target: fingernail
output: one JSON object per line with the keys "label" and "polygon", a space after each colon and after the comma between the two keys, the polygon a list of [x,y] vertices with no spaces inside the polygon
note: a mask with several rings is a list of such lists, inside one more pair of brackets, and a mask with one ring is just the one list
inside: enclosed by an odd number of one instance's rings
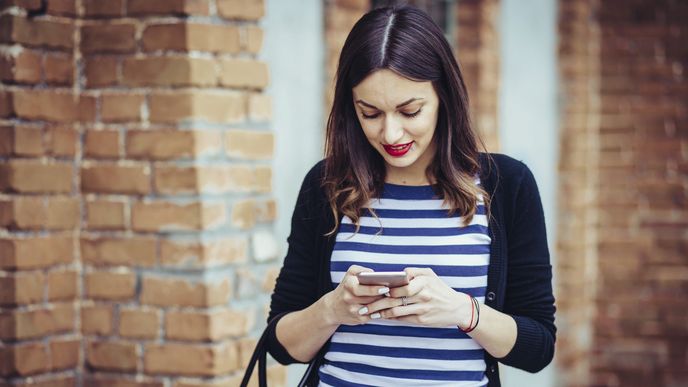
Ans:
{"label": "fingernail", "polygon": [[360,314],[358,315],[363,315],[367,313],[368,312],[368,308],[367,307],[364,307],[360,308],[358,312]]}
{"label": "fingernail", "polygon": [[371,319],[377,319],[381,318],[381,314],[379,312],[375,312],[377,313],[374,313],[370,315]]}
{"label": "fingernail", "polygon": [[378,294],[384,294],[389,292],[389,288],[387,287],[382,287],[384,288],[379,288],[378,290]]}

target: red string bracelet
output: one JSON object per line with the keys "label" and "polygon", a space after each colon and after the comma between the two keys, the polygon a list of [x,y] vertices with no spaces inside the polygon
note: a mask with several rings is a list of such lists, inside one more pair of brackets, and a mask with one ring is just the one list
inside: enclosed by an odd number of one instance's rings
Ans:
{"label": "red string bracelet", "polygon": [[462,332],[467,333],[471,332],[475,327],[472,327],[473,323],[474,313],[474,307],[475,305],[473,301],[474,299],[472,296],[467,294],[470,300],[471,304],[471,319],[467,329],[464,329],[457,325],[457,326]]}

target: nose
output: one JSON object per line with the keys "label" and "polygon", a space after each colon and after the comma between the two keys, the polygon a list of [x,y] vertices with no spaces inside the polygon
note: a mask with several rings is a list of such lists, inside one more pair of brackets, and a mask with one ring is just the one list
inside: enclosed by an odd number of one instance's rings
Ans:
{"label": "nose", "polygon": [[395,144],[401,140],[404,133],[402,123],[392,115],[387,115],[385,118],[382,129],[384,142],[387,144]]}

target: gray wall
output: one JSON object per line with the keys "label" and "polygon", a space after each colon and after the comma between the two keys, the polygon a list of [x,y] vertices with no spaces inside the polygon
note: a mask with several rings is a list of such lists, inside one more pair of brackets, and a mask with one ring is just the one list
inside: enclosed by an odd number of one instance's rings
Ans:
{"label": "gray wall", "polygon": [[[500,29],[501,59],[501,86],[499,102],[499,133],[502,152],[526,163],[534,173],[541,194],[545,215],[549,246],[553,264],[556,260],[555,253],[557,170],[558,156],[557,71],[556,59],[557,55],[556,26],[557,9],[555,0],[502,0]],[[509,367],[500,367],[504,386],[552,386],[556,384],[554,365],[550,364],[547,368],[535,375]]]}
{"label": "gray wall", "polygon": [[[268,92],[273,97],[273,116],[272,123],[276,136],[276,146],[273,167],[273,186],[278,205],[278,218],[274,229],[282,258],[286,252],[286,238],[290,230],[291,217],[300,185],[306,173],[322,156],[324,132],[323,100],[324,68],[324,40],[322,0],[302,0],[298,2],[279,0],[267,0],[266,5],[266,17],[261,21],[266,34],[262,57],[269,63],[271,80]],[[304,367],[297,365],[289,367],[289,386],[296,385]]]}

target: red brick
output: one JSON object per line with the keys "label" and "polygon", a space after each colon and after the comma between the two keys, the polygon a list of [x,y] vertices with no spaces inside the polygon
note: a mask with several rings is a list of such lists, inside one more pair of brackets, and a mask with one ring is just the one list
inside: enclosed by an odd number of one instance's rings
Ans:
{"label": "red brick", "polygon": [[95,265],[115,265],[138,266],[147,267],[154,266],[156,261],[156,239],[149,237],[138,237],[117,238],[113,237],[85,238],[81,238],[81,251],[82,259],[86,262]]}
{"label": "red brick", "polygon": [[47,13],[51,15],[62,16],[68,16],[72,17],[77,16],[76,4],[76,0],[51,0],[47,2]]}
{"label": "red brick", "polygon": [[153,202],[137,202],[133,204],[131,212],[132,229],[136,231],[159,231],[182,230],[203,230],[215,228],[225,222],[225,206],[221,203],[217,203],[213,204],[204,202],[202,203],[195,202],[187,204],[179,204],[162,201],[157,201]]}
{"label": "red brick", "polygon": [[141,109],[144,102],[144,96],[139,94],[103,94],[101,102],[101,119],[105,122],[116,122],[139,121],[141,120]]}
{"label": "red brick", "polygon": [[244,38],[242,41],[242,48],[243,50],[253,54],[257,54],[261,51],[263,43],[264,37],[263,29],[259,27],[250,25],[245,27]]}
{"label": "red brick", "polygon": [[14,101],[14,97],[12,93],[4,91],[0,91],[0,118],[5,117],[10,117],[15,116]]}
{"label": "red brick", "polygon": [[163,160],[181,158],[192,158],[204,155],[210,155],[219,153],[221,145],[221,136],[220,132],[216,132],[195,130],[191,131],[187,130],[129,130],[127,134],[126,149],[128,157],[133,158],[151,160]]}
{"label": "red brick", "polygon": [[8,54],[0,55],[0,80],[7,82],[11,82],[31,84],[39,83],[42,79],[41,72],[41,58],[40,53],[30,50],[23,50],[15,56]]}
{"label": "red brick", "polygon": [[66,236],[52,236],[48,237],[10,238],[0,238],[0,268],[21,270],[51,266],[60,263],[70,263],[74,260],[73,248],[73,238]]}
{"label": "red brick", "polygon": [[266,160],[273,157],[274,149],[274,136],[272,132],[247,130],[230,130],[225,133],[225,149],[228,156],[235,158],[258,160]]}
{"label": "red brick", "polygon": [[190,267],[209,267],[231,263],[242,263],[247,261],[248,245],[246,238],[242,237],[226,237],[220,239],[203,242],[184,242],[172,240],[162,240],[160,248],[161,260],[161,264],[165,266]]}
{"label": "red brick", "polygon": [[77,131],[73,127],[65,126],[49,126],[46,131],[45,141],[47,153],[56,156],[76,156],[76,149],[79,138]]}
{"label": "red brick", "polygon": [[124,0],[84,0],[84,6],[85,16],[90,17],[115,17],[124,15]]}
{"label": "red brick", "polygon": [[37,127],[18,125],[8,126],[0,127],[0,155],[7,156],[15,155],[18,156],[39,156],[43,154],[45,150],[43,142],[43,130]]}
{"label": "red brick", "polygon": [[119,371],[135,371],[138,357],[136,351],[136,347],[134,343],[115,341],[108,342],[104,341],[94,341],[88,343],[86,354],[87,363],[92,368],[97,369]]}
{"label": "red brick", "polygon": [[144,364],[145,372],[149,374],[165,374],[199,376],[214,376],[228,373],[238,369],[238,353],[235,342],[229,342],[215,345],[197,345],[168,343],[170,344],[148,344],[145,348]]}
{"label": "red brick", "polygon": [[253,190],[255,186],[254,179],[254,168],[239,165],[179,167],[175,165],[159,165],[155,167],[154,182],[155,191],[162,194],[207,193],[238,192],[249,192]]}
{"label": "red brick", "polygon": [[24,193],[67,193],[71,191],[72,179],[72,165],[64,163],[47,163],[38,161],[18,160],[12,160],[5,164],[0,166],[0,190]]}
{"label": "red brick", "polygon": [[78,338],[69,338],[67,339],[58,339],[50,342],[50,348],[52,356],[52,363],[51,370],[59,370],[76,368],[79,363],[79,353],[81,344],[81,340]]}
{"label": "red brick", "polygon": [[77,228],[80,224],[81,215],[80,212],[79,201],[77,198],[61,197],[56,197],[52,198],[48,198],[45,203],[46,213],[46,221],[45,226],[47,229],[58,230],[68,230]]}
{"label": "red brick", "polygon": [[127,11],[130,15],[163,15],[167,16],[171,14],[178,15],[201,15],[205,16],[209,15],[209,5],[208,0],[169,0],[162,2],[158,2],[146,0],[128,0]]}
{"label": "red brick", "polygon": [[113,311],[112,306],[107,305],[98,305],[87,302],[82,303],[81,312],[81,330],[83,334],[89,334],[108,335],[112,333],[113,329]]}
{"label": "red brick", "polygon": [[85,53],[89,54],[96,53],[131,53],[136,49],[135,34],[135,25],[130,23],[106,24],[100,24],[94,25],[84,25],[81,30],[82,35],[81,40],[81,50]]}
{"label": "red brick", "polygon": [[140,165],[88,164],[81,167],[81,187],[84,192],[115,193],[128,194],[137,194],[142,195],[150,192],[150,170],[148,166]]}
{"label": "red brick", "polygon": [[119,271],[112,272],[100,271],[85,274],[85,293],[88,298],[95,299],[124,301],[131,299],[135,296],[136,286],[136,274],[131,271]]}
{"label": "red brick", "polygon": [[0,305],[5,305],[9,306],[30,304],[39,302],[43,300],[44,290],[44,275],[38,271],[28,271],[24,272],[9,273],[0,277],[0,289],[4,289],[0,294]]}
{"label": "red brick", "polygon": [[118,59],[110,57],[92,57],[84,59],[85,67],[85,71],[84,69],[86,84],[88,88],[117,85],[118,81]]}
{"label": "red brick", "polygon": [[178,92],[160,92],[152,93],[149,100],[150,118],[151,122],[172,123],[188,120],[202,120],[214,123],[237,123],[245,120],[247,109],[247,103],[245,95],[236,92],[218,91],[180,91]]}
{"label": "red brick", "polygon": [[272,116],[272,105],[271,98],[269,95],[258,93],[251,93],[248,98],[248,115],[250,120],[256,122],[267,122],[271,120]]}
{"label": "red brick", "polygon": [[77,295],[78,277],[77,272],[73,270],[59,270],[57,271],[49,272],[47,277],[48,297],[49,301],[62,300],[71,300],[75,299]]}
{"label": "red brick", "polygon": [[238,59],[228,59],[220,61],[220,83],[222,86],[242,88],[262,89],[268,85],[268,77],[269,79],[268,67],[266,63],[254,60]]}
{"label": "red brick", "polygon": [[85,132],[84,149],[84,154],[88,157],[100,159],[102,158],[106,158],[114,159],[119,158],[120,154],[119,150],[120,146],[121,138],[119,130],[89,130]]}
{"label": "red brick", "polygon": [[215,68],[215,63],[213,60],[204,58],[194,58],[183,56],[166,56],[164,57],[128,58],[123,62],[123,83],[132,87],[143,86],[212,86],[217,84],[217,76]]}
{"label": "red brick", "polygon": [[201,283],[194,283],[181,279],[148,277],[144,277],[141,292],[141,304],[161,306],[181,306],[208,307],[226,304],[229,299],[231,291],[229,283],[227,280],[220,283],[211,284]]}
{"label": "red brick", "polygon": [[146,377],[139,374],[133,380],[130,375],[123,374],[119,375],[90,375],[86,376],[86,385],[90,387],[165,387],[165,383],[162,381],[156,381],[151,378]]}
{"label": "red brick", "polygon": [[235,311],[225,308],[224,309],[205,312],[181,311],[170,311],[166,313],[165,322],[166,339],[177,340],[206,341],[215,341],[231,337],[238,337],[247,335],[252,327],[254,322],[252,316],[252,311],[246,312]]}
{"label": "red brick", "polygon": [[144,30],[142,40],[145,51],[167,50],[184,51],[193,50],[230,53],[238,53],[240,49],[239,31],[238,27],[232,26],[186,23],[176,23],[172,24],[161,24],[149,26]]}
{"label": "red brick", "polygon": [[120,309],[120,316],[119,320],[120,324],[119,329],[119,333],[122,337],[146,339],[153,339],[157,337],[160,325],[161,316],[159,310],[147,308],[139,308],[137,309]]}
{"label": "red brick", "polygon": [[265,14],[265,7],[264,0],[218,0],[217,5],[219,15],[225,18],[231,19],[248,20],[260,20]]}
{"label": "red brick", "polygon": [[58,333],[74,331],[75,327],[74,321],[76,316],[73,304],[66,303],[64,304],[53,304],[45,308],[29,310],[25,311],[13,310],[0,314],[0,338],[4,340],[12,339],[23,340]]}
{"label": "red brick", "polygon": [[97,200],[87,202],[86,214],[87,213],[86,221],[88,229],[113,230],[121,230],[126,228],[126,218],[125,220],[126,203],[122,201]]}
{"label": "red brick", "polygon": [[94,97],[75,94],[67,92],[43,90],[18,90],[13,93],[13,101],[14,111],[18,117],[30,120],[44,120],[64,123],[85,122],[92,122],[95,118],[95,101]]}
{"label": "red brick", "polygon": [[0,9],[2,9],[14,6],[28,10],[35,11],[41,8],[41,0],[3,0],[0,4]]}
{"label": "red brick", "polygon": [[24,44],[30,46],[44,46],[57,49],[71,49],[73,46],[73,35],[74,27],[71,22],[41,19],[31,19],[20,16],[6,14],[0,17],[0,25],[5,26],[0,32],[0,42]]}
{"label": "red brick", "polygon": [[250,229],[256,224],[256,201],[253,199],[246,199],[244,200],[239,200],[232,205],[231,214],[231,222],[233,226],[242,229]]}
{"label": "red brick", "polygon": [[41,343],[29,343],[27,344],[8,345],[0,348],[0,376],[18,375],[23,376],[46,372],[49,368],[49,359],[45,344]]}
{"label": "red brick", "polygon": [[68,85],[73,82],[74,66],[73,58],[71,56],[63,55],[46,55],[44,62],[45,78],[47,83],[57,85]]}

